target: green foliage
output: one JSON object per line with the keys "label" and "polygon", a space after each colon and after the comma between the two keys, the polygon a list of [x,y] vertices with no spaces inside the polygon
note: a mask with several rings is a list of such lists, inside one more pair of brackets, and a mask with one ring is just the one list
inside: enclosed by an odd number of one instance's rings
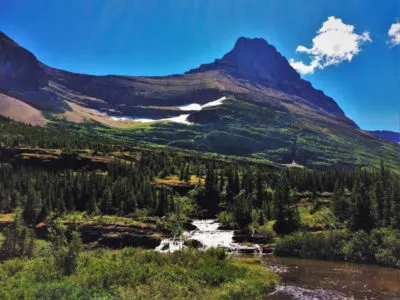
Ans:
{"label": "green foliage", "polygon": [[337,219],[329,207],[322,207],[316,211],[312,215],[308,211],[300,213],[301,223],[301,227],[306,230],[316,231],[317,230],[332,229],[340,227],[340,225]]}
{"label": "green foliage", "polygon": [[229,228],[231,229],[236,228],[237,225],[235,217],[233,213],[231,212],[225,211],[223,211],[217,215],[217,220],[221,225],[224,228]]}
{"label": "green foliage", "polygon": [[264,224],[257,227],[256,229],[256,233],[262,236],[266,239],[272,242],[274,241],[274,240],[277,236],[276,232],[273,229],[274,221],[269,221]]}
{"label": "green foliage", "polygon": [[371,245],[370,236],[364,231],[359,231],[354,233],[348,241],[344,244],[342,251],[346,260],[354,262],[363,262],[363,263],[371,261],[373,258],[373,252],[370,245]]}
{"label": "green foliage", "polygon": [[276,221],[274,225],[274,230],[279,234],[285,234],[290,233],[299,229],[300,223],[299,214],[297,208],[293,202],[292,196],[290,192],[290,188],[288,180],[286,170],[281,175],[274,196],[274,201]]}
{"label": "green foliage", "polygon": [[375,229],[369,234],[364,231],[350,232],[343,230],[332,230],[313,233],[305,232],[295,234],[287,235],[278,239],[275,245],[275,251],[277,255],[286,256],[295,256],[305,258],[336,260],[344,260],[361,263],[374,263],[387,266],[400,268],[400,230],[384,228],[385,229]]}
{"label": "green foliage", "polygon": [[15,257],[31,257],[33,253],[35,245],[34,234],[32,230],[27,228],[24,223],[21,210],[17,209],[15,212],[15,216],[13,221],[6,229],[4,233],[4,239],[0,247],[0,260],[8,259]]}
{"label": "green foliage", "polygon": [[275,254],[283,256],[295,256],[304,258],[321,259],[334,260],[339,259],[343,259],[343,255],[341,251],[344,243],[347,237],[347,233],[343,231],[333,230],[313,233],[305,232],[288,235],[280,238],[276,241],[275,248]]}
{"label": "green foliage", "polygon": [[[60,268],[52,257],[34,259],[29,261],[14,259],[0,265],[0,297],[7,299],[27,298],[33,299],[165,299],[210,298],[214,299],[249,298],[260,298],[262,293],[273,288],[277,283],[277,276],[261,267],[240,262],[228,257],[225,251],[221,249],[214,249],[203,252],[187,249],[180,253],[167,256],[151,251],[142,251],[130,248],[117,253],[101,250],[80,253],[77,266],[73,273],[68,276]],[[44,267],[52,272],[44,273]]]}

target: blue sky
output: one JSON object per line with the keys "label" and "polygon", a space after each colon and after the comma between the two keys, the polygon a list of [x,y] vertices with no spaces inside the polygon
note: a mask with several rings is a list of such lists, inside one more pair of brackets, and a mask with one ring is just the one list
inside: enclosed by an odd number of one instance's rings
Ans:
{"label": "blue sky", "polygon": [[[345,24],[354,26],[352,33],[361,37],[366,31],[371,41],[364,40],[350,62],[346,60],[320,69],[315,68],[313,73],[302,75],[305,79],[311,81],[313,85],[335,99],[349,117],[363,129],[383,129],[400,131],[400,45],[389,44],[388,32],[393,24],[400,22],[400,0],[375,1],[371,0],[334,0],[330,1],[310,0],[261,1],[235,0],[175,0],[171,1],[141,0],[68,0],[0,0],[0,30],[34,53],[43,62],[51,66],[76,72],[95,74],[157,75],[181,73],[220,57],[231,49],[239,36],[263,37],[289,59],[309,65],[315,57],[313,42],[324,22],[331,16]],[[295,51],[299,45],[305,46],[310,53]]]}

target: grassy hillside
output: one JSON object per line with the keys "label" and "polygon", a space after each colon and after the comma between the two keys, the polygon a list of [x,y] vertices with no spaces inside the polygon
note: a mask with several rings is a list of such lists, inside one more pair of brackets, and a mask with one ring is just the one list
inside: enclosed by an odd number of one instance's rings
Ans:
{"label": "grassy hillside", "polygon": [[86,135],[97,135],[128,144],[144,144],[159,145],[189,150],[258,159],[267,162],[272,162],[284,164],[295,162],[306,167],[323,168],[337,166],[351,167],[356,166],[377,166],[380,159],[384,158],[387,164],[396,169],[400,164],[400,146],[383,140],[344,122],[333,122],[322,117],[318,119],[309,119],[307,115],[301,112],[296,113],[293,109],[278,108],[235,99],[231,97],[220,106],[210,107],[198,112],[193,112],[188,119],[195,124],[189,125],[167,122],[160,122],[149,124],[136,124],[122,128],[113,128],[91,121],[81,124],[74,124],[69,122],[57,120],[51,126]]}

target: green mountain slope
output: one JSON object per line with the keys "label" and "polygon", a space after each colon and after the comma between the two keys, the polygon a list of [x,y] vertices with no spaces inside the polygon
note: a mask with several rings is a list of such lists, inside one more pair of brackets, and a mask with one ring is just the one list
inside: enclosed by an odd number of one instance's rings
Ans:
{"label": "green mountain slope", "polygon": [[[97,76],[71,73],[45,66],[33,55],[0,32],[0,92],[15,100],[7,102],[7,111],[0,110],[0,114],[6,115],[13,110],[13,104],[23,102],[27,104],[24,109],[19,108],[18,120],[23,121],[28,111],[40,110],[49,122],[46,126],[65,129],[86,134],[98,134],[129,143],[148,143],[191,150],[254,158],[285,164],[295,163],[309,167],[362,166],[376,165],[382,158],[394,168],[400,167],[400,146],[386,141],[358,128],[356,124],[347,117],[335,101],[301,78],[280,53],[263,39],[239,38],[233,49],[221,58],[184,74],[161,77]],[[223,97],[227,98],[221,105],[183,112],[178,106],[193,104],[202,105]],[[188,114],[187,121],[192,124],[182,124],[161,120],[167,118],[176,117]],[[151,123],[139,123],[135,118],[141,118],[159,120]],[[124,120],[112,119],[113,116],[129,118]]]}

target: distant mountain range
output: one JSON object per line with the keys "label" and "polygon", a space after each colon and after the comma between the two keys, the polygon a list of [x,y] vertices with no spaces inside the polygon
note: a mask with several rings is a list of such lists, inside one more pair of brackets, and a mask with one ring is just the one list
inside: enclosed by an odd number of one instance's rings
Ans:
{"label": "distant mountain range", "polygon": [[395,143],[400,144],[400,132],[389,131],[383,130],[377,130],[375,131],[368,131],[371,133],[379,137],[383,138],[387,140]]}
{"label": "distant mountain range", "polygon": [[[91,125],[91,131],[112,136],[117,140],[148,143],[193,150],[248,157],[285,164],[294,162],[311,167],[329,167],[339,165],[352,166],[356,165],[365,166],[376,164],[382,157],[391,165],[400,166],[399,146],[385,141],[366,131],[361,130],[351,119],[347,118],[336,102],[321,91],[315,89],[296,72],[275,48],[262,39],[239,38],[233,49],[221,58],[182,74],[158,77],[105,75],[101,76],[78,74],[52,68],[38,61],[34,55],[0,32],[0,113],[19,121],[40,125],[50,122],[47,126],[61,126],[67,130],[75,130],[80,123],[85,128]],[[202,105],[222,99],[217,105]],[[197,109],[183,111],[182,106]]]}

